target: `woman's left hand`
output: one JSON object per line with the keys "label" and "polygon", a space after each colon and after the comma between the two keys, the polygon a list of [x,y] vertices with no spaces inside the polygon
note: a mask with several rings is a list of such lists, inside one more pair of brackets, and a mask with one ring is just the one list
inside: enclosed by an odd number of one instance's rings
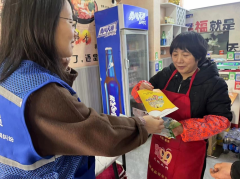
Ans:
{"label": "woman's left hand", "polygon": [[183,126],[181,125],[177,127],[172,130],[176,138],[179,134],[180,136],[183,132]]}

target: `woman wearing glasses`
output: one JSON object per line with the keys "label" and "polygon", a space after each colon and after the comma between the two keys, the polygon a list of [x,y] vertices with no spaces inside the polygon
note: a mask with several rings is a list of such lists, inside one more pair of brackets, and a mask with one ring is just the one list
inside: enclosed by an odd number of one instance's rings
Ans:
{"label": "woman wearing glasses", "polygon": [[149,116],[142,118],[129,118],[110,116],[102,114],[100,115],[80,102],[71,86],[78,73],[68,67],[69,60],[65,57],[71,57],[74,41],[74,31],[76,24],[72,18],[72,9],[69,1],[65,0],[6,0],[3,8],[2,17],[0,49],[0,150],[0,178],[31,179],[35,178],[42,179],[64,179],[68,178],[87,179],[95,178],[95,160],[93,156],[97,155],[104,156],[117,156],[126,153],[144,143],[147,139],[149,133],[159,133],[163,127],[163,121]]}

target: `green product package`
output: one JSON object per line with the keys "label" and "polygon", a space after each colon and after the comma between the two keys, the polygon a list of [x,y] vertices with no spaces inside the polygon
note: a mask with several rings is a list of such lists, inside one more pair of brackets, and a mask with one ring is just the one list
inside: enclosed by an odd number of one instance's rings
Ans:
{"label": "green product package", "polygon": [[164,120],[164,125],[165,127],[160,134],[157,134],[168,138],[176,138],[172,130],[181,125],[182,124],[177,121],[172,119],[173,118],[166,117],[161,118]]}
{"label": "green product package", "polygon": [[233,52],[227,52],[227,60],[234,60],[234,57],[235,53]]}
{"label": "green product package", "polygon": [[236,73],[234,72],[229,72],[229,80],[235,80]]}
{"label": "green product package", "polygon": [[159,70],[160,72],[163,68],[162,65],[162,61],[163,60],[159,61]]}

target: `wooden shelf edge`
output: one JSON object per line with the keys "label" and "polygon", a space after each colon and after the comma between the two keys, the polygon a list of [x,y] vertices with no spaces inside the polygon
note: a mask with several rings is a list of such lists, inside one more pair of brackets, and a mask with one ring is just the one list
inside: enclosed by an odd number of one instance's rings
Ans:
{"label": "wooden shelf edge", "polygon": [[167,46],[159,46],[162,48],[167,48],[171,46],[169,45]]}
{"label": "wooden shelf edge", "polygon": [[171,58],[171,55],[160,55],[160,59]]}
{"label": "wooden shelf edge", "polygon": [[161,2],[160,7],[166,8],[171,7],[178,7],[187,11],[191,11],[184,8],[179,5],[172,3],[162,3]]}
{"label": "wooden shelf edge", "polygon": [[174,26],[183,28],[187,28],[189,27],[185,26],[174,24],[161,24],[161,26]]}

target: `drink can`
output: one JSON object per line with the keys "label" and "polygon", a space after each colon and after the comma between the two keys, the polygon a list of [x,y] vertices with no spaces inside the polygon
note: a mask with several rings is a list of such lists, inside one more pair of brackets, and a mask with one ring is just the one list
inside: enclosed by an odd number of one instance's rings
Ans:
{"label": "drink can", "polygon": [[224,50],[219,50],[219,55],[224,55]]}

